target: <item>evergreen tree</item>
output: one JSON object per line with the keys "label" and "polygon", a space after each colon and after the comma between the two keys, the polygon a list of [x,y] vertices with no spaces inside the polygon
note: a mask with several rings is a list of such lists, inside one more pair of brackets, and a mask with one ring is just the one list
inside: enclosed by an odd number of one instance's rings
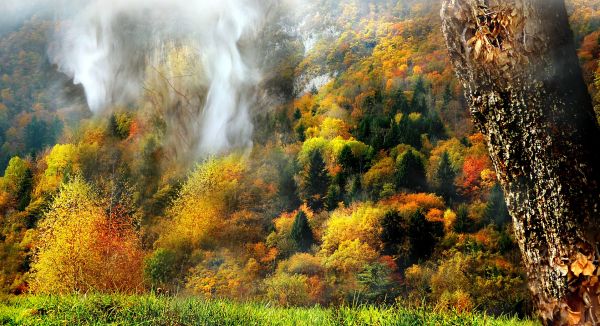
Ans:
{"label": "evergreen tree", "polygon": [[314,150],[310,155],[310,159],[308,167],[304,177],[304,198],[308,203],[309,206],[314,210],[319,210],[323,208],[323,201],[329,185],[329,178],[325,163],[321,153],[319,150]]}
{"label": "evergreen tree", "polygon": [[387,151],[387,150],[391,149],[399,144],[398,139],[399,132],[398,132],[396,124],[394,120],[389,118],[385,118],[384,128],[382,128],[382,135],[381,144],[382,145],[378,146],[378,151],[382,149]]}
{"label": "evergreen tree", "polygon": [[316,86],[316,85],[313,84],[311,87],[310,92],[312,95],[317,95],[319,91],[318,90]]}
{"label": "evergreen tree", "polygon": [[371,130],[372,116],[368,115],[365,115],[360,121],[357,129],[356,130],[356,138],[361,141],[365,143],[370,143],[371,134]]}
{"label": "evergreen tree", "polygon": [[124,113],[112,113],[109,119],[109,129],[112,136],[121,139],[125,139],[129,137],[131,124],[132,122],[131,118],[128,114]]}
{"label": "evergreen tree", "polygon": [[407,99],[402,89],[398,88],[391,95],[391,99],[392,103],[391,104],[390,113],[392,116],[398,113],[401,113],[406,114],[410,113],[410,107]]}
{"label": "evergreen tree", "polygon": [[416,83],[414,88],[413,97],[411,101],[410,108],[411,112],[415,112],[419,113],[426,114],[428,110],[426,98],[427,94],[427,89],[426,91],[425,83],[422,77],[419,77]]}
{"label": "evergreen tree", "polygon": [[458,208],[456,215],[456,218],[454,226],[454,231],[458,233],[463,233],[470,232],[472,228],[471,222],[468,216],[468,210],[466,205],[460,205]]}
{"label": "evergreen tree", "polygon": [[367,302],[380,303],[386,300],[388,301],[395,297],[393,292],[394,288],[394,282],[392,276],[392,270],[386,265],[380,262],[367,265],[364,270],[357,275],[357,280],[363,289],[362,296]]}
{"label": "evergreen tree", "polygon": [[47,126],[44,121],[40,121],[34,116],[30,122],[25,128],[25,145],[27,152],[31,153],[35,153],[42,149],[44,145],[44,138],[46,134],[47,130]]}
{"label": "evergreen tree", "polygon": [[296,215],[290,234],[291,238],[295,243],[300,251],[305,252],[309,251],[314,242],[314,237],[306,215],[301,209]]}
{"label": "evergreen tree", "polygon": [[436,140],[443,139],[447,138],[445,127],[442,121],[437,112],[434,109],[424,120],[424,132],[429,134],[430,138]]}
{"label": "evergreen tree", "polygon": [[412,150],[408,150],[399,158],[397,166],[396,177],[396,183],[398,188],[406,188],[418,191],[425,190],[425,168],[422,160],[417,153]]}
{"label": "evergreen tree", "polygon": [[299,120],[302,116],[300,109],[296,108],[296,111],[295,109],[293,117],[295,121]]}
{"label": "evergreen tree", "polygon": [[361,104],[361,106],[365,112],[367,112],[371,114],[376,115],[383,113],[382,111],[383,98],[380,90],[378,89],[377,88],[373,94],[365,97]]}
{"label": "evergreen tree", "polygon": [[31,194],[33,186],[33,175],[31,169],[27,168],[20,182],[17,193],[17,198],[18,202],[17,209],[20,211],[24,211],[31,202]]}
{"label": "evergreen tree", "polygon": [[390,119],[380,116],[373,117],[371,128],[372,133],[370,138],[367,143],[376,150],[378,151],[389,148],[391,139],[386,139],[388,135],[390,126]]}
{"label": "evergreen tree", "polygon": [[291,210],[300,205],[300,200],[298,197],[298,191],[296,183],[294,179],[294,170],[293,163],[290,163],[281,169],[279,179],[278,195],[283,205],[283,210]]}
{"label": "evergreen tree", "polygon": [[155,193],[158,188],[160,172],[160,159],[161,147],[154,137],[148,139],[142,148],[142,160],[139,172],[138,182],[144,194],[149,195]]}
{"label": "evergreen tree", "polygon": [[410,255],[410,263],[416,263],[423,259],[427,259],[432,253],[440,237],[443,236],[443,225],[439,222],[432,222],[427,220],[422,212],[418,210],[410,216],[408,223],[408,228],[407,233],[409,242],[411,246]]}
{"label": "evergreen tree", "polygon": [[408,266],[422,259],[427,258],[431,255],[440,237],[443,236],[443,227],[442,223],[428,221],[420,210],[404,217],[398,212],[394,210],[387,212],[384,216],[381,223],[382,229],[380,238],[383,245],[382,253],[394,257],[400,266]]}
{"label": "evergreen tree", "polygon": [[144,262],[144,275],[154,289],[168,286],[177,276],[177,267],[178,259],[175,252],[163,248],[159,248],[146,258]]}
{"label": "evergreen tree", "polygon": [[437,172],[436,173],[436,178],[438,182],[438,193],[444,197],[447,201],[451,201],[454,196],[455,192],[455,187],[454,182],[456,177],[456,173],[453,168],[451,164],[449,154],[446,152],[444,152],[439,163]]}
{"label": "evergreen tree", "polygon": [[356,169],[357,165],[356,159],[349,145],[346,144],[342,149],[339,155],[338,160],[339,164],[343,167],[344,173],[349,174],[353,173]]}
{"label": "evergreen tree", "polygon": [[404,114],[401,119],[397,126],[396,136],[398,140],[397,143],[410,145],[416,148],[421,148],[422,145],[420,133],[420,126],[409,118],[407,114]]}
{"label": "evergreen tree", "polygon": [[486,217],[487,221],[501,227],[505,224],[510,221],[510,216],[505,201],[503,192],[499,184],[495,184],[491,190],[489,196],[488,203],[486,209]]}
{"label": "evergreen tree", "polygon": [[110,133],[113,137],[121,138],[120,135],[119,131],[119,127],[117,119],[114,113],[110,115],[108,128]]}
{"label": "evergreen tree", "polygon": [[31,153],[35,154],[45,148],[46,146],[53,145],[62,130],[62,122],[56,117],[50,122],[46,122],[45,120],[41,120],[34,116],[30,122],[25,128],[24,132],[25,134],[25,149],[26,153]]}
{"label": "evergreen tree", "polygon": [[385,149],[390,149],[400,144],[399,140],[400,138],[400,130],[397,123],[396,122],[392,120],[390,123],[390,127],[385,137],[385,141],[384,146]]}
{"label": "evergreen tree", "polygon": [[356,176],[351,179],[351,180],[349,184],[349,191],[347,195],[348,199],[347,201],[349,202],[356,201],[360,201],[364,196],[361,180],[360,176]]}
{"label": "evergreen tree", "polygon": [[325,197],[325,207],[329,210],[333,210],[337,208],[338,207],[338,203],[342,200],[342,194],[341,189],[342,189],[339,185],[335,183],[331,183],[329,187],[328,188],[327,193]]}
{"label": "evergreen tree", "polygon": [[33,177],[32,172],[26,161],[18,157],[13,157],[10,161],[5,171],[3,181],[0,185],[4,191],[7,191],[12,197],[16,199],[16,207],[19,211],[23,211],[29,204],[31,199],[31,193],[33,185]]}
{"label": "evergreen tree", "polygon": [[454,96],[453,95],[450,84],[447,84],[445,87],[443,95],[443,107],[447,107],[448,105],[452,100]]}
{"label": "evergreen tree", "polygon": [[400,252],[406,236],[405,227],[403,227],[403,219],[396,210],[392,210],[385,213],[381,223],[382,230],[380,237],[383,247],[382,253],[386,255],[397,256]]}
{"label": "evergreen tree", "polygon": [[297,137],[297,138],[300,142],[304,142],[306,139],[305,133],[306,129],[306,127],[301,123],[296,126],[295,130]]}

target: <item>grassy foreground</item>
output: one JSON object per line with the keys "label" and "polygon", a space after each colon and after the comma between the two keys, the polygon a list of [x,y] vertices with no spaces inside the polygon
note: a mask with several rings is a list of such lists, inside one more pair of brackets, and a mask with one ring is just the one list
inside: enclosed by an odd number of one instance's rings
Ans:
{"label": "grassy foreground", "polygon": [[184,325],[536,325],[535,322],[504,318],[493,318],[485,315],[428,312],[424,310],[410,310],[399,307],[379,308],[374,307],[342,308],[333,309],[316,307],[312,308],[281,308],[255,303],[240,304],[221,301],[206,301],[201,299],[156,297],[152,295],[141,296],[97,295],[85,296],[28,296],[5,299],[0,302],[0,325]]}

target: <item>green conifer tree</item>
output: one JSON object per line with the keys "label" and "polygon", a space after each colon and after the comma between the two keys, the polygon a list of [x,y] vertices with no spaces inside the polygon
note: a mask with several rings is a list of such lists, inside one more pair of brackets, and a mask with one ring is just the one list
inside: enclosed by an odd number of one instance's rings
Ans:
{"label": "green conifer tree", "polygon": [[305,174],[304,175],[304,198],[313,210],[319,210],[323,208],[323,203],[329,184],[329,177],[323,157],[319,150],[314,150],[310,155],[310,160]]}
{"label": "green conifer tree", "polygon": [[423,162],[417,153],[412,150],[407,150],[398,160],[396,176],[397,186],[399,188],[406,188],[418,191],[422,191],[425,190],[425,170]]}
{"label": "green conifer tree", "polygon": [[455,186],[454,184],[456,176],[454,169],[451,164],[449,154],[446,152],[444,152],[439,163],[438,168],[436,175],[436,178],[438,182],[438,193],[444,197],[447,201],[451,201],[454,196],[455,192]]}
{"label": "green conifer tree", "polygon": [[306,215],[301,209],[296,215],[290,234],[292,239],[297,246],[298,250],[304,252],[309,251],[314,242],[314,237]]}
{"label": "green conifer tree", "polygon": [[469,232],[472,228],[471,222],[468,216],[468,210],[466,205],[460,205],[457,211],[456,218],[454,226],[454,231],[458,233],[464,233]]}

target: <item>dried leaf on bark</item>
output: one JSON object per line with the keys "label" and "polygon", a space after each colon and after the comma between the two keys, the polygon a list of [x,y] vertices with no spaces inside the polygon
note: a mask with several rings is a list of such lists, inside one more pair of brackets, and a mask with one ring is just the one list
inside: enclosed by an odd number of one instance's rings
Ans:
{"label": "dried leaf on bark", "polygon": [[595,270],[596,270],[596,266],[588,259],[588,257],[580,253],[577,254],[577,258],[571,265],[571,270],[575,276],[576,277],[577,277],[582,274],[585,276],[591,276],[593,275]]}

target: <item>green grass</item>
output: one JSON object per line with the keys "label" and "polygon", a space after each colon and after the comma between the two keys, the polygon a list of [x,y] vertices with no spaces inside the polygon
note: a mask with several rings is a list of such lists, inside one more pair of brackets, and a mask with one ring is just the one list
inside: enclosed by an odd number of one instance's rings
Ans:
{"label": "green grass", "polygon": [[0,324],[5,325],[191,325],[537,325],[537,323],[510,318],[495,318],[478,314],[437,313],[421,309],[411,310],[400,307],[374,307],[368,306],[353,308],[282,308],[256,303],[234,303],[223,301],[209,301],[193,298],[172,298],[149,295],[141,296],[101,295],[88,295],[86,296],[24,296],[5,299],[0,302]]}

